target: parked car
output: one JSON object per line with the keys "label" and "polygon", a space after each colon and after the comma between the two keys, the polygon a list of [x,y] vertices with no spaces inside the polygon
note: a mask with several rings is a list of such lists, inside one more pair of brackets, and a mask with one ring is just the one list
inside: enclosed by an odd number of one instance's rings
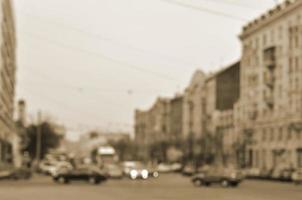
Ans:
{"label": "parked car", "polygon": [[189,164],[185,165],[182,171],[182,174],[185,176],[190,176],[194,175],[196,171],[194,165],[192,164]]}
{"label": "parked car", "polygon": [[215,168],[217,167],[213,168],[212,168],[205,172],[199,173],[198,173],[192,177],[192,181],[194,185],[198,186],[202,186],[202,185],[206,186],[210,186],[212,184],[220,184],[224,187],[232,186],[235,187],[239,185],[242,182],[243,178],[243,174],[238,171],[233,169]]}
{"label": "parked car", "polygon": [[281,176],[280,180],[285,182],[289,182],[292,181],[292,174],[296,171],[293,169],[285,169],[281,171]]}
{"label": "parked car", "polygon": [[294,183],[297,184],[302,184],[302,168],[295,170],[292,174],[291,178]]}
{"label": "parked car", "polygon": [[173,172],[173,169],[171,165],[166,163],[162,163],[158,164],[157,168],[158,172],[163,173],[168,173]]}
{"label": "parked car", "polygon": [[273,178],[272,177],[273,170],[263,168],[263,169],[260,170],[259,177],[257,178],[265,179],[265,180]]}
{"label": "parked car", "polygon": [[261,174],[261,170],[258,168],[251,168],[244,170],[245,172],[245,176],[248,178],[259,178]]}
{"label": "parked car", "polygon": [[119,179],[123,177],[123,172],[121,167],[117,164],[106,164],[104,167],[106,171],[110,178],[115,178]]}
{"label": "parked car", "polygon": [[272,173],[271,178],[274,180],[281,180],[282,172],[283,169],[277,168],[276,168],[272,170]]}
{"label": "parked car", "polygon": [[66,183],[70,183],[70,181],[87,181],[92,184],[99,184],[102,182],[106,181],[108,177],[107,177],[106,173],[105,173],[97,167],[84,165],[85,166],[80,166],[70,170],[71,169],[60,169],[57,174],[53,176],[53,180],[56,182],[68,184]]}
{"label": "parked car", "polygon": [[182,164],[180,163],[175,163],[171,164],[171,170],[174,172],[181,172],[182,170]]}

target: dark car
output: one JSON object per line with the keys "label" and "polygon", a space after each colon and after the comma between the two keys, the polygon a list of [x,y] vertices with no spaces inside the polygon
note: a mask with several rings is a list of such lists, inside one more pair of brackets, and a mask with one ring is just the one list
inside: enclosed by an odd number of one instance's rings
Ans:
{"label": "dark car", "polygon": [[102,171],[99,168],[90,166],[81,166],[74,169],[69,170],[65,169],[60,170],[57,174],[53,176],[53,180],[56,182],[64,183],[66,184],[70,182],[71,181],[86,181],[92,184],[99,184],[102,182],[106,181],[108,176]]}
{"label": "dark car", "polygon": [[192,177],[192,181],[196,186],[200,186],[204,185],[205,186],[209,186],[212,184],[220,184],[224,187],[232,186],[234,187],[238,186],[241,181],[243,180],[243,176],[239,171],[232,169],[214,168],[212,168],[208,170],[200,173],[198,173]]}

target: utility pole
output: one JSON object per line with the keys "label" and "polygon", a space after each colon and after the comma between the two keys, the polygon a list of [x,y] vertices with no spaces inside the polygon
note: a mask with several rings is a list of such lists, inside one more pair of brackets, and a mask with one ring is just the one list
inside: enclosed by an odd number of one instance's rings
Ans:
{"label": "utility pole", "polygon": [[37,165],[40,161],[41,155],[41,143],[42,135],[41,124],[42,126],[41,120],[42,122],[41,117],[41,111],[38,111],[37,118],[38,116],[37,121],[37,127],[36,140],[37,138],[36,143],[36,159]]}

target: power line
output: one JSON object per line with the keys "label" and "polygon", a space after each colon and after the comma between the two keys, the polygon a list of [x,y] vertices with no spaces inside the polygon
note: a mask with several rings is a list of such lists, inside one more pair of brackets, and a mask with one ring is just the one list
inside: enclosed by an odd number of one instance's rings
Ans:
{"label": "power line", "polygon": [[64,24],[63,23],[48,19],[42,18],[38,16],[34,15],[22,11],[20,12],[27,16],[45,23],[45,21],[54,25],[57,26],[63,27],[74,32],[75,32],[89,36],[101,41],[109,42],[109,43],[133,50],[140,53],[152,55],[161,57],[166,59],[184,63],[184,64],[188,65],[196,65],[194,64],[179,58],[176,58],[172,56],[149,50],[144,49],[140,47],[134,46],[128,43],[121,42],[116,40],[112,38],[101,36],[103,35],[93,33],[80,29],[80,28]]}
{"label": "power line", "polygon": [[199,6],[194,5],[185,3],[175,0],[160,0],[162,1],[171,4],[176,5],[187,8],[194,10],[199,11],[210,14],[219,16],[224,17],[235,20],[240,21],[244,21],[244,22],[248,21],[248,19],[241,17],[237,16],[222,12],[215,10],[210,9],[205,7]]}
{"label": "power line", "polygon": [[[48,80],[50,79],[55,81],[57,83],[55,84],[51,84],[51,86],[61,86],[69,88],[76,91],[80,93],[86,90],[92,90],[97,92],[112,93],[118,93],[120,94],[125,93],[129,94],[129,92],[133,94],[150,94],[150,92],[162,92],[164,91],[153,89],[146,89],[139,91],[135,89],[128,88],[122,89],[113,89],[97,87],[83,86],[75,85],[64,82],[58,83],[58,79],[55,79],[51,76],[47,75],[42,72],[32,68],[35,68],[31,65],[29,65],[22,63],[22,66],[25,66],[27,70],[31,72],[31,76],[33,73],[35,78],[36,77],[41,78],[41,80]],[[37,82],[29,82],[31,83],[36,85],[37,86],[41,86],[39,85],[44,84],[45,86],[45,82],[41,82],[39,81]]]}
{"label": "power line", "polygon": [[250,5],[239,3],[238,1],[222,0],[204,0],[202,1],[210,2],[214,1],[214,3],[219,3],[232,6],[236,6],[237,7],[250,9],[252,10],[259,9],[259,7],[257,7]]}
{"label": "power line", "polygon": [[47,42],[66,49],[73,50],[75,51],[84,53],[88,55],[96,57],[100,59],[104,59],[117,64],[121,67],[129,68],[130,69],[140,72],[151,74],[161,78],[167,80],[175,82],[179,82],[180,81],[169,76],[168,75],[153,71],[143,68],[137,66],[126,62],[124,61],[117,60],[113,58],[107,56],[103,54],[94,52],[89,50],[79,48],[74,46],[68,45],[65,44],[54,40],[50,40],[50,39],[36,34],[25,32],[24,33],[24,34],[31,37],[36,39],[37,38],[41,40],[42,41],[47,41]]}

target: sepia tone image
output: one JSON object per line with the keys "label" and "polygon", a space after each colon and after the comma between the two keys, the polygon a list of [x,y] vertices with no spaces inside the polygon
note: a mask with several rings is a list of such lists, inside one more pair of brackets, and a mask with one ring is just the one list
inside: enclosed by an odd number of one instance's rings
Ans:
{"label": "sepia tone image", "polygon": [[189,200],[302,200],[302,0],[0,0],[0,200]]}

